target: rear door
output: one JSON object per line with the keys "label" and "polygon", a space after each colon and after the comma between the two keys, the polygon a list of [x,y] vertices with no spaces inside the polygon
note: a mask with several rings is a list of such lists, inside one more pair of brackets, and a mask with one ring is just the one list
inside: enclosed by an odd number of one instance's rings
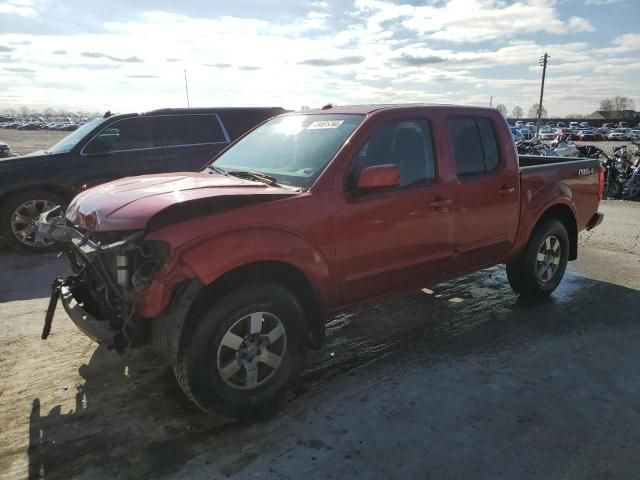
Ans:
{"label": "rear door", "polygon": [[512,139],[501,138],[497,133],[506,129],[497,129],[491,118],[479,116],[457,116],[447,118],[447,129],[457,180],[455,196],[455,238],[456,268],[458,272],[473,270],[482,266],[500,263],[508,253],[515,239],[519,215],[519,195],[520,181],[518,167],[512,159],[515,154]]}
{"label": "rear door", "polygon": [[106,125],[83,147],[77,160],[77,168],[82,172],[87,172],[80,176],[80,181],[88,187],[118,178],[166,171],[166,165],[159,139],[157,118],[153,117],[140,116],[136,117],[118,119]]}
{"label": "rear door", "polygon": [[180,114],[159,116],[162,132],[162,139],[168,171],[199,171],[220,151],[230,143],[229,136],[219,116],[213,112],[204,114]]}
{"label": "rear door", "polygon": [[[374,130],[348,168],[344,196],[337,201],[335,218],[336,228],[336,253],[340,270],[342,298],[345,305],[392,291],[405,289],[442,276],[452,256],[451,242],[453,216],[451,202],[447,198],[447,191],[439,182],[430,126],[426,119],[414,119],[387,121]],[[401,175],[401,186],[369,192],[357,191],[355,186],[360,173],[365,167],[392,163],[399,167]]]}

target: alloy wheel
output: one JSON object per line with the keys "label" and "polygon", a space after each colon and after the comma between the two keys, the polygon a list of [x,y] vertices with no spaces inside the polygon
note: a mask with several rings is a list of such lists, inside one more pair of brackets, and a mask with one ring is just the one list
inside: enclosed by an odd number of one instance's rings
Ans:
{"label": "alloy wheel", "polygon": [[245,390],[250,390],[262,385],[270,379],[281,365],[287,346],[287,335],[283,324],[279,318],[270,312],[254,312],[237,320],[227,331],[222,338],[217,353],[217,369],[221,379],[230,387]]}
{"label": "alloy wheel", "polygon": [[554,235],[549,235],[544,241],[541,246],[536,258],[536,275],[541,282],[548,282],[552,280],[558,269],[561,259],[561,247],[560,240]]}
{"label": "alloy wheel", "polygon": [[33,199],[23,203],[15,209],[11,216],[11,229],[14,236],[19,242],[30,247],[46,247],[51,246],[53,242],[45,238],[35,227],[35,222],[41,214],[54,208],[56,204],[48,200],[40,199]]}

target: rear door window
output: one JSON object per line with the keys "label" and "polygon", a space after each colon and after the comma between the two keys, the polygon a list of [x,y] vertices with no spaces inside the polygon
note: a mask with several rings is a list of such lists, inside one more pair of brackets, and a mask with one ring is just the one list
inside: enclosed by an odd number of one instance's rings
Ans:
{"label": "rear door window", "polygon": [[214,114],[190,114],[186,115],[161,116],[164,134],[164,146],[170,146],[190,145],[220,143],[228,143],[228,138],[218,116]]}
{"label": "rear door window", "polygon": [[468,176],[488,173],[496,169],[499,164],[499,154],[494,130],[491,121],[485,118],[466,117],[468,118],[453,118],[448,120],[448,127],[450,139],[453,150],[455,163],[458,176]]}
{"label": "rear door window", "polygon": [[84,152],[88,154],[104,153],[122,151],[146,149],[157,147],[158,145],[156,133],[155,122],[152,117],[136,117],[116,121],[107,126],[85,146]]}

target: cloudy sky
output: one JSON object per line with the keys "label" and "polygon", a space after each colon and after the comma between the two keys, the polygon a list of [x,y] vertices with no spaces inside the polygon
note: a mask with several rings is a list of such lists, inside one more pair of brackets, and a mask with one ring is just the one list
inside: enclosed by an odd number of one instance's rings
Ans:
{"label": "cloudy sky", "polygon": [[0,108],[17,106],[77,108],[126,112],[169,106],[186,106],[183,69],[187,69],[191,106],[264,105],[298,108],[303,105],[397,102],[426,102],[488,105],[490,97],[512,109],[517,103],[526,110],[538,97],[541,71],[537,59],[546,52],[550,54],[544,103],[551,114],[591,113],[605,96],[630,95],[640,108],[640,0],[245,0],[111,0],[107,2],[80,0],[0,0]]}

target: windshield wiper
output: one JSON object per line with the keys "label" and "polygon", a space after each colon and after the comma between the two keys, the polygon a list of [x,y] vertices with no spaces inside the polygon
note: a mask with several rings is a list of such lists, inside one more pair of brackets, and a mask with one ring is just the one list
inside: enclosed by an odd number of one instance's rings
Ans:
{"label": "windshield wiper", "polygon": [[213,164],[212,164],[207,167],[207,168],[212,171],[221,175],[228,176],[230,175],[229,172],[228,172],[220,167],[218,167]]}
{"label": "windshield wiper", "polygon": [[277,183],[276,178],[270,175],[259,172],[253,171],[228,171],[227,174],[241,178],[260,181],[271,186],[283,187]]}

